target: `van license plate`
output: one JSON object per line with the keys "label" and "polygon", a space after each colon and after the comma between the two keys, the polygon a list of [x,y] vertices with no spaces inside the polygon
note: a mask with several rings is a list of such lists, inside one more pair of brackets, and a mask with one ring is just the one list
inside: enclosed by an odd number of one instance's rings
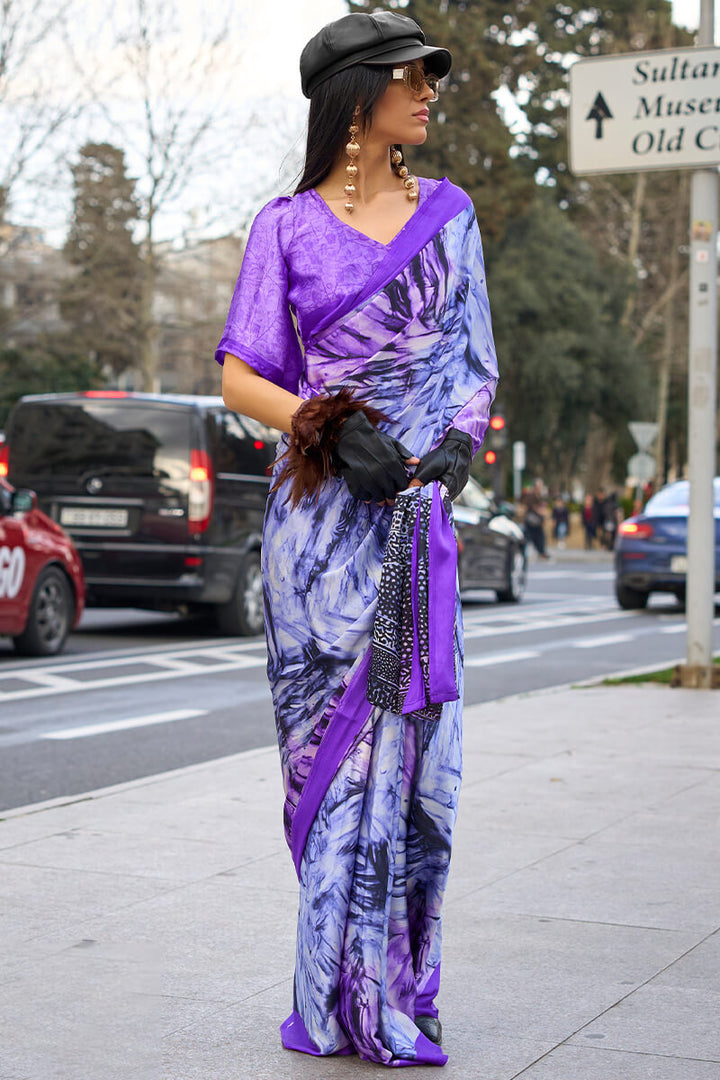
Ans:
{"label": "van license plate", "polygon": [[93,508],[63,507],[60,513],[60,524],[64,526],[75,527],[83,526],[113,528],[126,528],[128,523],[128,509]]}
{"label": "van license plate", "polygon": [[672,573],[687,573],[687,557],[683,555],[681,556],[673,556],[671,559],[670,569]]}

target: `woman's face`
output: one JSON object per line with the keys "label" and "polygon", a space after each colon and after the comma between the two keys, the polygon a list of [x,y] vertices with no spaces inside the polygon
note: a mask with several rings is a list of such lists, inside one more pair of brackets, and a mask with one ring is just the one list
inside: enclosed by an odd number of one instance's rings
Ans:
{"label": "woman's face", "polygon": [[[388,145],[396,144],[421,145],[427,139],[427,127],[429,120],[429,105],[434,94],[425,82],[421,91],[415,93],[400,79],[393,79],[382,97],[374,107],[370,136]],[[410,63],[394,65],[396,68],[412,66],[424,70],[422,60]]]}

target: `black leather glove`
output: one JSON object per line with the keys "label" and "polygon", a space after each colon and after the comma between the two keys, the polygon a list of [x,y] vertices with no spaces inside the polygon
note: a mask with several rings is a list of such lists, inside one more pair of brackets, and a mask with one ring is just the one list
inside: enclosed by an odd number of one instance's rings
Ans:
{"label": "black leather glove", "polygon": [[396,494],[407,487],[410,479],[405,461],[413,456],[399,441],[377,430],[361,410],[348,417],[342,425],[335,452],[335,464],[338,474],[344,478],[351,494],[356,498],[366,501],[380,502],[394,499]]}
{"label": "black leather glove", "polygon": [[471,436],[464,432],[451,428],[440,445],[428,452],[420,461],[415,471],[414,479],[419,479],[424,484],[437,479],[446,486],[450,499],[454,499],[463,489],[468,481],[473,454],[473,445]]}

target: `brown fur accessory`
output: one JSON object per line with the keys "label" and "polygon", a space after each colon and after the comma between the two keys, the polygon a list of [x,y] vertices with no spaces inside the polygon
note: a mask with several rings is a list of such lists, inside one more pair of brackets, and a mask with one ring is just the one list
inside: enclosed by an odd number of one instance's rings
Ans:
{"label": "brown fur accessory", "polygon": [[361,399],[354,397],[350,389],[343,387],[336,394],[315,396],[304,401],[292,416],[289,448],[279,460],[285,463],[271,491],[277,490],[286,480],[291,479],[290,496],[292,507],[296,508],[304,497],[312,499],[317,503],[321,488],[335,473],[335,453],[343,422],[361,410],[373,425],[388,418],[382,412]]}

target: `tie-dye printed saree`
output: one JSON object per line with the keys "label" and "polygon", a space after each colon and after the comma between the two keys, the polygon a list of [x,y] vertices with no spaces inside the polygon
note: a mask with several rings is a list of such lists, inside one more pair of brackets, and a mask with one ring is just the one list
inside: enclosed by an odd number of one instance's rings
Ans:
{"label": "tie-dye printed saree", "polygon": [[[285,1047],[317,1055],[354,1053],[385,1065],[444,1064],[447,1058],[414,1024],[415,1015],[435,1015],[440,975],[441,916],[461,774],[462,630],[456,579],[445,597],[446,647],[454,672],[453,693],[439,694],[440,706],[395,712],[368,700],[368,677],[384,555],[402,500],[392,509],[355,501],[340,478],[325,485],[317,504],[291,508],[283,485],[268,498],[263,538],[263,563],[268,664],[285,786],[284,824],[300,884],[293,1013],[280,1028]],[[306,398],[348,386],[393,419],[380,425],[419,457],[441,441],[450,426],[470,433],[476,452],[484,436],[497,376],[479,233],[470,199],[450,182],[421,180],[419,208],[390,244],[379,244],[336,218],[315,191],[269,203],[254,222],[217,359],[236,354],[266,377]],[[443,523],[439,484],[430,484],[407,497],[423,502],[424,520]]]}

